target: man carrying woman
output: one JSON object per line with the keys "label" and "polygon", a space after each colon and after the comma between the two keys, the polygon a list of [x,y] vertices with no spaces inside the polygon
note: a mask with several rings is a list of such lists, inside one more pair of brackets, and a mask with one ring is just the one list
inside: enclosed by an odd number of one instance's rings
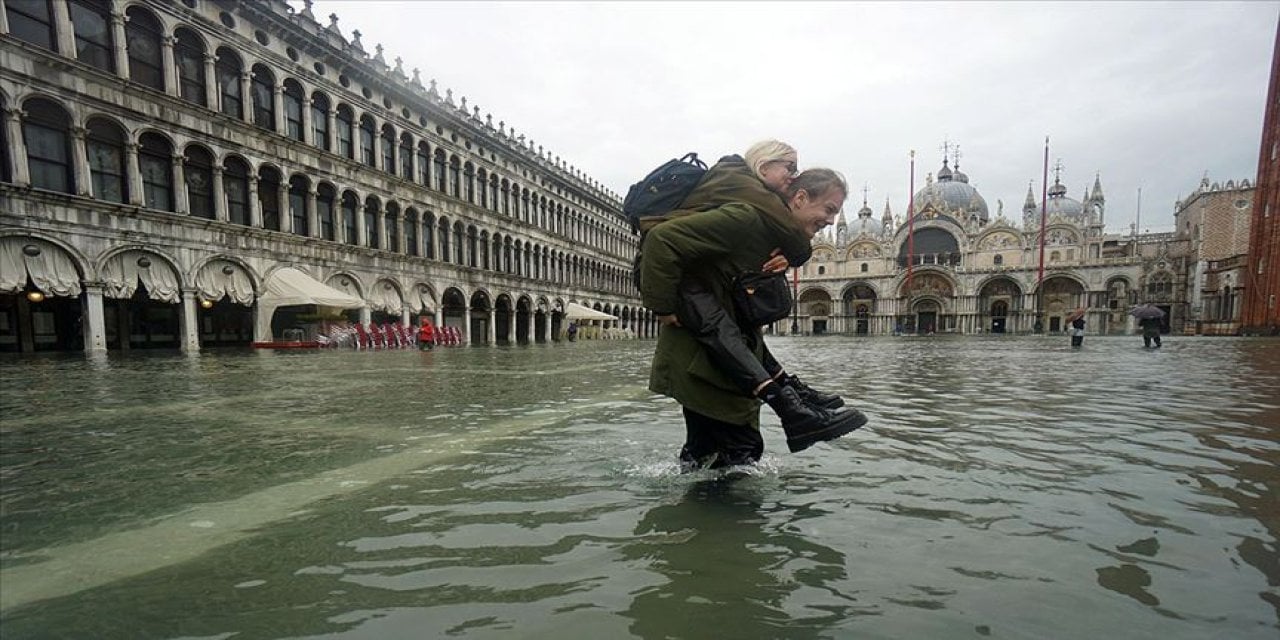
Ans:
{"label": "man carrying woman", "polygon": [[742,326],[731,296],[735,278],[744,272],[785,269],[788,263],[798,265],[808,260],[812,235],[834,222],[847,195],[847,186],[835,171],[815,168],[795,178],[796,151],[783,143],[770,140],[753,146],[744,157],[728,156],[714,166],[676,212],[647,225],[640,266],[642,299],[663,324],[651,369],[650,389],[676,399],[683,406],[688,436],[680,458],[687,466],[712,468],[757,462],[764,449],[758,428],[758,405],[763,399],[779,414],[792,452],[841,436],[865,424],[867,418],[855,410],[832,411],[845,403],[840,397],[815,391],[788,374],[766,350],[760,326]]}

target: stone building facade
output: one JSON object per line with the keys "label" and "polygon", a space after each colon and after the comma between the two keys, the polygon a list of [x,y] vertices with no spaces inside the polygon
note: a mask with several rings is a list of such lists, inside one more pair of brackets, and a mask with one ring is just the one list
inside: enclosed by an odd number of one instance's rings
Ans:
{"label": "stone building facade", "polygon": [[[618,196],[490,114],[385,58],[380,45],[371,56],[354,30],[350,39],[340,32],[336,15],[322,25],[307,8],[297,12],[282,0],[231,2],[208,0],[0,0],[0,145],[5,149],[0,170],[0,350],[106,350],[152,347],[196,348],[267,340],[322,318],[411,324],[421,315],[460,330],[468,343],[557,341],[566,325],[564,311],[572,301],[619,317],[617,324],[646,335],[655,327],[628,281],[637,239],[620,216]],[[322,306],[263,311],[263,295],[299,275],[316,287],[339,290],[360,300],[360,307],[338,314]]]}
{"label": "stone building facade", "polygon": [[1136,303],[1152,303],[1165,310],[1166,331],[1181,333],[1198,329],[1222,333],[1238,329],[1239,273],[1233,271],[1240,240],[1248,237],[1247,210],[1237,206],[1253,192],[1247,180],[1224,187],[1207,183],[1179,206],[1179,229],[1172,233],[1122,235],[1105,233],[1106,200],[1099,175],[1077,200],[1069,196],[1058,169],[1047,191],[1043,281],[1040,277],[1041,203],[1029,186],[1020,214],[1006,215],[1002,200],[992,216],[987,202],[957,165],[944,159],[941,167],[913,197],[914,220],[895,217],[888,202],[878,219],[865,200],[852,222],[842,214],[836,226],[814,241],[814,257],[798,274],[795,326],[799,332],[886,335],[898,333],[1027,333],[1064,331],[1066,317],[1078,307],[1085,307],[1089,333],[1130,334],[1137,328],[1128,311]]}

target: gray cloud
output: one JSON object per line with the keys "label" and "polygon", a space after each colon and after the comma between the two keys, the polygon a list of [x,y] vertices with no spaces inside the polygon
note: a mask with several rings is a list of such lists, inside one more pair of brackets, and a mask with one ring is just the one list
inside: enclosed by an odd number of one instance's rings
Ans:
{"label": "gray cloud", "polygon": [[344,34],[358,28],[368,49],[381,42],[389,59],[396,56],[480,107],[619,193],[663,160],[692,150],[712,158],[741,151],[758,139],[775,136],[797,146],[803,166],[831,166],[851,181],[850,213],[860,207],[863,184],[878,215],[887,197],[895,213],[904,213],[908,195],[908,150],[917,150],[916,188],[941,164],[943,138],[961,143],[961,166],[994,210],[998,198],[1009,216],[1018,215],[1030,181],[1039,200],[1044,136],[1051,137],[1051,162],[1061,158],[1069,195],[1078,198],[1100,172],[1110,231],[1128,230],[1141,188],[1143,228],[1171,229],[1174,200],[1193,190],[1206,170],[1212,181],[1255,179],[1265,95],[1280,4],[1270,3],[956,3],[392,2],[320,0],[315,14],[338,13]]}

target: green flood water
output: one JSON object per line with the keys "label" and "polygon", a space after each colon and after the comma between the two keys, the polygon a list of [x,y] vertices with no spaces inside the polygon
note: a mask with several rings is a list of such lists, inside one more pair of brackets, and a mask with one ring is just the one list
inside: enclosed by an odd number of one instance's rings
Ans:
{"label": "green flood water", "polygon": [[817,388],[839,392],[871,418],[868,426],[839,441],[790,455],[773,413],[762,410],[766,458],[747,474],[680,473],[674,458],[685,433],[677,404],[645,390],[652,341],[616,341],[415,351],[282,353],[237,351],[93,358],[75,355],[0,358],[0,638],[29,638],[1080,638],[1280,638],[1280,340],[1170,337],[1161,350],[1145,350],[1137,337],[1091,337],[1076,351],[1061,337],[938,337],[923,338],[769,338],[779,359]]}

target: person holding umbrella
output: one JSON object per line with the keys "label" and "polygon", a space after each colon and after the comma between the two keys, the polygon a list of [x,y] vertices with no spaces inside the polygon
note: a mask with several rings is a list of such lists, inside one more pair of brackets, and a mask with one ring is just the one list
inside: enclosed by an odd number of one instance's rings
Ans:
{"label": "person holding umbrella", "polygon": [[1066,320],[1070,327],[1071,339],[1071,347],[1082,347],[1085,332],[1086,321],[1084,320],[1085,308],[1081,306],[1071,313]]}
{"label": "person holding umbrella", "polygon": [[1137,318],[1141,329],[1145,347],[1149,349],[1154,341],[1155,348],[1161,348],[1161,331],[1162,319],[1165,314],[1162,310],[1149,303],[1137,306],[1130,310],[1130,314]]}

